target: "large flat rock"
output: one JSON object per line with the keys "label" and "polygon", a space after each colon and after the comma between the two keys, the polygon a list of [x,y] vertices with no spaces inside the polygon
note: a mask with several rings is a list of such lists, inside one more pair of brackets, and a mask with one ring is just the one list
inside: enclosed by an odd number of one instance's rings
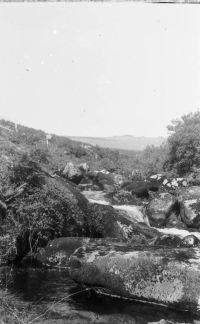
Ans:
{"label": "large flat rock", "polygon": [[145,250],[142,248],[111,247],[106,244],[98,244],[89,244],[77,249],[70,259],[70,268],[69,272],[72,279],[80,283],[86,284],[95,288],[100,287],[99,291],[108,294],[150,302],[193,311],[198,311],[200,306],[200,248],[162,248],[150,247]]}

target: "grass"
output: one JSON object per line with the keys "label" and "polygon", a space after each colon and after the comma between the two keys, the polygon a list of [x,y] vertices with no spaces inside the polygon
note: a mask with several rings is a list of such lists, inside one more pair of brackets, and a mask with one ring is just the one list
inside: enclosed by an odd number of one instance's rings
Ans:
{"label": "grass", "polygon": [[45,311],[37,312],[35,315],[35,312],[34,305],[29,304],[25,305],[24,304],[15,306],[17,303],[13,300],[13,296],[10,296],[7,291],[7,289],[1,291],[0,300],[0,324],[29,324],[42,323],[42,320],[48,319],[48,318],[51,313],[55,308],[57,306],[61,303],[76,295],[90,290],[92,288],[86,288],[66,296],[53,303],[51,306],[46,308]]}

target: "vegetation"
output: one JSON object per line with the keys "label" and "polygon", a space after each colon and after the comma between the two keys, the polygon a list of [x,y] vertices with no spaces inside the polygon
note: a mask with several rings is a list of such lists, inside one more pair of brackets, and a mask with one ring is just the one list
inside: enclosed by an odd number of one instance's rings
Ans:
{"label": "vegetation", "polygon": [[165,163],[165,168],[169,170],[174,170],[178,175],[182,176],[187,174],[193,170],[193,168],[198,168],[200,164],[200,112],[196,112],[185,115],[179,120],[174,120],[168,127],[169,132],[170,130],[170,135],[168,139],[169,149],[168,156]]}
{"label": "vegetation", "polygon": [[146,176],[158,173],[164,173],[167,177],[174,176],[189,176],[190,173],[198,171],[200,164],[200,113],[198,110],[197,112],[188,114],[181,117],[180,119],[172,121],[170,125],[167,127],[170,133],[166,143],[162,144],[160,147],[148,146],[146,148],[141,154],[138,154],[138,160],[135,161],[135,169],[139,169],[143,176]]}
{"label": "vegetation", "polygon": [[158,147],[148,145],[144,151],[120,151],[102,148],[74,141],[68,138],[61,136],[52,135],[47,146],[45,132],[18,125],[16,130],[15,124],[9,121],[0,120],[0,147],[1,151],[0,164],[0,174],[2,187],[5,187],[7,181],[6,177],[8,169],[12,167],[12,163],[19,161],[24,153],[29,155],[33,161],[35,161],[53,173],[60,170],[63,170],[67,162],[72,162],[76,165],[87,161],[91,171],[104,169],[121,174],[127,177],[131,177],[132,171],[136,170],[144,177],[157,173],[164,173],[183,176],[194,170],[194,168],[198,168],[200,161],[200,112],[196,112],[184,116],[179,120],[172,121],[168,128],[170,135],[167,142]]}
{"label": "vegetation", "polygon": [[168,155],[168,146],[166,142],[165,144],[163,144],[159,147],[151,146],[147,146],[145,150],[142,153],[140,157],[140,167],[144,176],[149,176],[154,174],[163,173],[164,171],[163,167],[165,163],[166,159]]}
{"label": "vegetation", "polygon": [[[63,170],[68,162],[72,162],[76,165],[87,161],[91,171],[105,169],[122,175],[126,178],[131,178],[135,180],[159,173],[164,173],[168,176],[186,176],[200,167],[200,111],[183,116],[180,120],[173,121],[168,127],[170,134],[167,142],[159,147],[148,146],[142,151],[118,151],[102,148],[73,141],[68,138],[54,135],[53,134],[47,143],[45,132],[18,125],[17,129],[13,122],[0,120],[0,192],[0,201],[7,204],[6,221],[0,212],[1,225],[0,229],[2,238],[0,256],[1,260],[17,260],[16,255],[20,256],[20,260],[30,252],[34,253],[38,247],[45,246],[48,241],[56,237],[76,235],[83,236],[92,236],[91,231],[96,232],[96,236],[101,236],[104,226],[100,223],[103,207],[94,206],[92,214],[88,206],[88,202],[78,191],[74,185],[62,180],[54,181],[54,174]],[[23,314],[21,310],[17,310],[7,296],[1,296],[0,301],[0,315],[2,323],[32,323],[31,319],[22,320]],[[115,194],[113,201],[116,205],[119,201],[126,203],[132,200],[132,194],[123,189]],[[102,175],[101,182],[105,176],[108,181],[108,176]]]}
{"label": "vegetation", "polygon": [[114,171],[127,176],[131,174],[132,170],[140,166],[140,160],[141,152],[133,151],[120,151],[89,145],[74,141],[64,136],[60,136],[52,135],[47,147],[46,136],[45,132],[26,127],[19,125],[15,129],[15,124],[9,121],[0,120],[0,143],[1,155],[0,159],[2,168],[0,175],[2,178],[1,183],[7,179],[3,179],[6,169],[6,165],[11,168],[11,164],[20,160],[23,153],[31,155],[32,160],[37,161],[51,172],[55,172],[63,169],[68,162],[72,162],[76,164],[87,162],[91,171],[106,169],[111,172]]}

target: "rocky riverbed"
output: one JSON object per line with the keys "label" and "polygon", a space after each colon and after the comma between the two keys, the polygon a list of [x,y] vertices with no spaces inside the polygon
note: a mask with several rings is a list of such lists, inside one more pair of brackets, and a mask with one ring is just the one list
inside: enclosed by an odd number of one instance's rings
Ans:
{"label": "rocky riverbed", "polygon": [[[6,309],[6,316],[4,313],[4,318],[8,318],[4,323],[12,323],[63,324],[130,324],[135,323],[139,324],[156,323],[162,324],[173,323],[184,323],[199,324],[198,314],[179,310],[179,311],[158,305],[145,303],[126,299],[121,299],[103,294],[99,294],[95,293],[89,288],[81,286],[74,282],[67,274],[65,270],[51,269],[36,269],[32,268],[22,269],[1,268],[1,296],[4,298],[4,302],[8,302],[9,308]],[[14,318],[9,320],[9,316],[14,314],[21,320],[21,322]],[[7,291],[2,287],[7,279]],[[1,320],[3,320],[3,314],[1,312]]]}
{"label": "rocky riverbed", "polygon": [[[11,263],[12,267],[2,271],[2,293],[6,293],[6,299],[14,300],[15,293],[19,298],[18,313],[22,305],[31,306],[31,319],[27,317],[25,322],[46,320],[67,323],[115,323],[150,322],[167,321],[168,315],[156,317],[151,312],[162,312],[167,306],[166,314],[173,314],[171,321],[179,322],[183,312],[189,316],[187,322],[192,322],[199,317],[200,295],[200,273],[199,258],[200,254],[199,205],[200,188],[196,186],[170,191],[151,182],[118,184],[110,190],[113,185],[105,183],[106,175],[98,178],[98,185],[93,183],[95,190],[86,190],[81,192],[77,185],[57,175],[51,175],[43,170],[34,168],[31,178],[3,196],[1,212],[4,233],[2,237],[2,263]],[[52,278],[52,297],[55,298],[53,305],[48,295],[46,304],[42,302],[38,304],[38,290],[42,300],[46,295],[45,288],[39,288],[49,284],[48,278]],[[8,220],[18,223],[17,231],[12,233],[7,230],[15,227],[5,227]],[[139,312],[139,318],[135,313],[135,308],[143,310],[148,309],[147,316]],[[117,307],[120,302],[128,310],[126,314]],[[67,310],[53,310],[61,304],[65,305]],[[100,179],[106,187],[100,191]],[[19,296],[14,287],[19,284],[20,290]],[[88,311],[86,304],[91,304],[94,309]],[[63,279],[64,291],[59,287]],[[79,302],[84,309],[79,310]],[[98,307],[100,302],[105,308]],[[24,277],[28,281],[23,285]]]}

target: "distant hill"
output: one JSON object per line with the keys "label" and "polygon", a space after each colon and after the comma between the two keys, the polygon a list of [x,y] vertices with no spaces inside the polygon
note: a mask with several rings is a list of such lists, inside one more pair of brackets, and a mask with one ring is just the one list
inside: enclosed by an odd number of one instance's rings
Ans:
{"label": "distant hill", "polygon": [[161,145],[161,144],[167,140],[163,137],[137,137],[130,135],[125,135],[123,136],[101,137],[82,137],[70,136],[69,138],[80,142],[87,143],[93,145],[97,145],[104,148],[129,150],[133,150],[138,151],[143,150],[148,145],[153,145],[157,147]]}
{"label": "distant hill", "polygon": [[19,162],[22,158],[27,156],[35,162],[37,162],[45,169],[53,173],[63,169],[69,161],[76,165],[87,162],[91,171],[105,169],[111,172],[114,170],[117,173],[129,176],[133,170],[141,170],[141,174],[154,173],[158,173],[162,171],[162,163],[165,156],[165,150],[159,148],[155,148],[146,152],[141,150],[147,145],[150,144],[157,146],[163,142],[164,138],[150,139],[144,137],[138,138],[129,135],[109,138],[92,138],[74,137],[70,138],[53,134],[46,134],[43,130],[38,130],[21,125],[17,125],[10,121],[0,120],[0,189],[3,184],[7,184],[7,170],[11,170],[13,165]]}
{"label": "distant hill", "polygon": [[[7,181],[4,177],[7,173],[7,167],[10,168],[10,165],[19,161],[24,154],[30,156],[35,161],[40,163],[45,168],[53,173],[56,171],[64,169],[67,162],[71,162],[76,165],[87,162],[91,171],[105,169],[109,171],[116,170],[116,172],[124,174],[130,174],[134,168],[138,169],[141,165],[141,161],[139,158],[142,152],[126,150],[116,150],[108,148],[96,146],[92,146],[91,144],[85,144],[81,141],[73,140],[68,137],[60,136],[54,134],[46,134],[43,130],[38,130],[21,125],[17,125],[13,122],[0,119],[0,188],[4,180]],[[49,139],[47,144],[47,135]]]}

